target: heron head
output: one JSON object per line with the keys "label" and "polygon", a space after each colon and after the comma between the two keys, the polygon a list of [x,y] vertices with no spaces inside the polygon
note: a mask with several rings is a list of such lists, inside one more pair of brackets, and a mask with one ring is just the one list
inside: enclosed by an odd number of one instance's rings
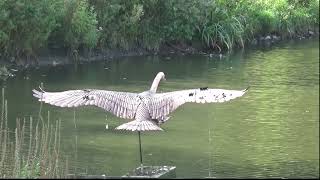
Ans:
{"label": "heron head", "polygon": [[166,80],[165,75],[163,72],[159,72],[158,74],[161,78],[161,80]]}

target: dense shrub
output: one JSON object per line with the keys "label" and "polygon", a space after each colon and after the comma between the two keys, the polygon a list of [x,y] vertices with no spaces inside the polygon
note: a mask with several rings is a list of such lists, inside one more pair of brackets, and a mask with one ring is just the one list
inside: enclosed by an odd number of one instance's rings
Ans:
{"label": "dense shrub", "polygon": [[106,1],[99,0],[95,1],[90,1],[90,4],[94,6],[95,10],[97,13],[98,22],[98,26],[102,28],[101,33],[100,43],[99,45],[101,49],[106,47],[111,48],[115,47],[118,48],[123,48],[127,49],[135,44],[137,40],[139,29],[141,17],[143,16],[143,5],[139,3],[140,2],[135,0],[131,1],[122,0]]}
{"label": "dense shrub", "polygon": [[113,48],[122,49],[143,48],[157,51],[163,43],[186,43],[196,41],[201,41],[205,47],[216,50],[231,49],[236,46],[242,47],[256,36],[274,34],[289,36],[299,34],[318,27],[319,23],[319,0],[275,0],[271,1],[259,0],[254,1],[250,0],[235,1],[217,0],[110,0],[40,0],[1,0],[0,5],[0,43],[1,57],[8,57],[35,56],[43,48],[59,48],[71,52],[95,49],[101,50]]}
{"label": "dense shrub", "polygon": [[31,0],[27,1],[23,0],[2,0],[0,3],[0,40],[1,56],[12,56],[16,57],[25,56],[34,56],[36,52],[35,51],[47,45],[47,40],[53,30],[58,27],[58,23],[56,18],[62,5],[59,1],[44,0],[40,1],[36,0]]}
{"label": "dense shrub", "polygon": [[228,49],[232,49],[232,46],[235,44],[243,45],[244,26],[242,22],[242,16],[235,13],[229,13],[227,9],[231,8],[233,11],[237,4],[230,4],[224,1],[212,1],[212,3],[207,4],[206,9],[208,9],[204,12],[203,17],[205,17],[198,28],[198,30],[201,36],[202,41],[209,47],[215,49],[221,50],[226,48]]}
{"label": "dense shrub", "polygon": [[89,48],[92,48],[96,46],[98,39],[98,31],[96,27],[97,25],[96,14],[94,11],[93,7],[89,7],[87,1],[72,0],[66,1],[65,10],[64,23],[64,27],[61,28],[64,33],[64,39],[65,45],[71,49],[72,51],[77,49],[81,46]]}

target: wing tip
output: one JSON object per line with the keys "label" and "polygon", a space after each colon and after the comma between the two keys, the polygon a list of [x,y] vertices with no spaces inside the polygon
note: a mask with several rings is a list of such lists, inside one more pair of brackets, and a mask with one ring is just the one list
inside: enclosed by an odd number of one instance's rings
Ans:
{"label": "wing tip", "polygon": [[33,92],[33,96],[40,99],[42,95],[42,92],[38,91],[35,89],[33,89],[32,92]]}
{"label": "wing tip", "polygon": [[45,94],[45,91],[39,86],[40,91],[39,91],[35,89],[32,90],[33,94],[33,96],[41,100],[43,95],[44,92]]}
{"label": "wing tip", "polygon": [[243,92],[247,92],[249,90],[250,86],[247,87],[247,88],[243,90]]}

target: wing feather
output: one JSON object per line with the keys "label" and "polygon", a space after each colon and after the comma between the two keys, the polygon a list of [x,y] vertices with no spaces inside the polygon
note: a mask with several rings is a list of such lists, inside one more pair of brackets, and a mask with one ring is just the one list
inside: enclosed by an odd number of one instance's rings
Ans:
{"label": "wing feather", "polygon": [[164,118],[172,112],[185,103],[189,102],[202,103],[209,103],[220,102],[218,103],[229,101],[238,97],[240,97],[246,92],[248,88],[243,90],[234,90],[216,89],[200,88],[198,89],[193,89],[177,91],[155,94],[151,101],[151,105],[149,112],[153,120],[154,119]]}
{"label": "wing feather", "polygon": [[83,101],[81,101],[81,97],[75,97],[75,99],[74,97],[72,101],[70,101],[69,105],[68,103],[68,107],[80,106],[78,104],[77,106],[77,101],[80,105]]}
{"label": "wing feather", "polygon": [[33,96],[46,103],[57,106],[64,107],[76,107],[86,105],[93,105],[104,109],[110,112],[119,117],[130,119],[134,119],[134,113],[139,102],[139,98],[137,98],[138,93],[121,92],[100,90],[90,89],[86,89],[84,90],[71,90],[59,92],[49,92],[33,90]]}

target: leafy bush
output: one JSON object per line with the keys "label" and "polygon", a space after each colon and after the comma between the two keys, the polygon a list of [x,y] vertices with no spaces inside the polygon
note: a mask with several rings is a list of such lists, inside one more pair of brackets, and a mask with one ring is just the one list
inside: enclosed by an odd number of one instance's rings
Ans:
{"label": "leafy bush", "polygon": [[277,18],[274,13],[273,11],[269,10],[262,10],[256,14],[256,17],[258,24],[256,24],[259,28],[259,32],[265,35],[272,32],[276,31],[276,28]]}
{"label": "leafy bush", "polygon": [[42,48],[57,48],[62,50],[66,49],[71,53],[85,50],[98,49],[102,50],[110,48],[131,49],[138,47],[157,51],[161,45],[168,42],[173,43],[187,43],[193,41],[202,41],[205,46],[216,50],[231,49],[235,46],[242,46],[257,36],[271,34],[287,35],[291,36],[319,27],[319,0],[275,0],[271,1],[259,0],[254,1],[248,0],[237,1],[215,0],[110,0],[40,0],[1,0],[0,5],[0,57],[14,57],[18,58],[22,56],[35,57]]}
{"label": "leafy bush", "polygon": [[128,49],[131,45],[132,47],[137,40],[139,29],[139,23],[143,14],[143,5],[136,1],[131,1],[121,0],[119,1],[90,1],[90,4],[93,5],[97,14],[98,22],[99,20],[98,26],[102,28],[100,41],[99,45],[102,49],[106,47],[111,48],[121,48]]}
{"label": "leafy bush", "polygon": [[311,28],[315,23],[316,25],[317,17],[319,20],[319,18],[316,13],[310,13],[313,12],[311,7],[315,8],[316,9],[320,7],[313,7],[314,3],[319,2],[318,0],[312,0],[307,3],[307,1],[302,2],[296,1],[288,1],[290,2],[285,1],[275,8],[278,14],[279,23],[278,21],[278,29],[277,29],[280,34],[287,35],[291,36],[298,33],[302,33],[307,30]]}
{"label": "leafy bush", "polygon": [[64,25],[65,25],[62,29],[65,34],[64,40],[66,45],[70,48],[71,51],[76,50],[81,46],[88,48],[92,48],[96,46],[98,39],[98,35],[96,15],[94,11],[93,7],[89,7],[88,1],[84,0],[79,1],[75,0],[66,1],[65,12],[65,20]]}
{"label": "leafy bush", "polygon": [[166,1],[165,6],[166,10],[164,13],[164,18],[163,20],[165,21],[163,29],[165,32],[165,36],[166,40],[192,40],[196,32],[196,28],[195,28],[197,24],[200,19],[200,13],[199,2],[191,0],[172,0],[170,1]]}
{"label": "leafy bush", "polygon": [[310,2],[310,5],[308,9],[308,13],[311,15],[310,19],[312,23],[318,27],[319,25],[319,0],[314,0]]}
{"label": "leafy bush", "polygon": [[17,58],[21,56],[35,56],[36,51],[41,48],[47,46],[47,40],[50,34],[58,25],[56,17],[57,14],[62,5],[60,1],[42,0],[43,1],[31,0],[27,1],[21,0],[3,0],[0,4],[0,23],[1,27],[0,32],[0,48],[4,54],[1,55],[13,56]]}

